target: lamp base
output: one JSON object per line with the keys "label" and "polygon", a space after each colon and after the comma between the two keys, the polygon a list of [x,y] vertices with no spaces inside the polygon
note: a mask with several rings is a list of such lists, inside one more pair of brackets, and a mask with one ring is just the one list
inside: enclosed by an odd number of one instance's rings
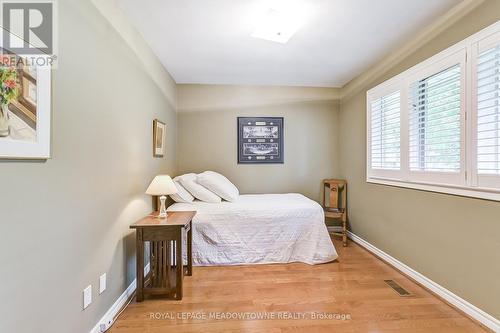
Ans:
{"label": "lamp base", "polygon": [[166,200],[166,196],[162,195],[164,196],[160,196],[160,208],[158,218],[161,218],[166,219],[167,217],[166,205],[165,204]]}

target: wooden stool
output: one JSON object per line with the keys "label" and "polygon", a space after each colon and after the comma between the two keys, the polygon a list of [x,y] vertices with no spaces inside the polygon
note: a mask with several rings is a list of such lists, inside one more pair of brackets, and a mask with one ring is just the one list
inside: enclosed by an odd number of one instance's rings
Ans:
{"label": "wooden stool", "polygon": [[333,179],[326,179],[322,181],[323,187],[323,200],[322,204],[324,211],[325,217],[328,218],[340,219],[342,222],[342,232],[334,232],[333,235],[342,236],[343,246],[347,246],[347,183],[345,180]]}

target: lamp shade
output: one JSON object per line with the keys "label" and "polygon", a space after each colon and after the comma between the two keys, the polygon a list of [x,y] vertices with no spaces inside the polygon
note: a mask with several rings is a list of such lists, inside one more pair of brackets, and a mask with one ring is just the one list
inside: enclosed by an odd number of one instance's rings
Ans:
{"label": "lamp shade", "polygon": [[166,175],[157,175],[153,180],[147,189],[145,194],[156,196],[167,195],[177,193],[177,189],[175,185],[170,176]]}

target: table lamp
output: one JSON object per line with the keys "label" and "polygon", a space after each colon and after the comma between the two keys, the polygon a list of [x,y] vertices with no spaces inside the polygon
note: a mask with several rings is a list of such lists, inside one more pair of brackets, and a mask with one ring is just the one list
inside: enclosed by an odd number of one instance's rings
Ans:
{"label": "table lamp", "polygon": [[166,175],[157,175],[153,180],[147,189],[146,194],[154,196],[160,196],[160,203],[161,201],[160,209],[158,217],[161,218],[166,218],[167,216],[166,208],[165,203],[166,199],[166,195],[177,193],[177,189],[175,185],[170,176]]}

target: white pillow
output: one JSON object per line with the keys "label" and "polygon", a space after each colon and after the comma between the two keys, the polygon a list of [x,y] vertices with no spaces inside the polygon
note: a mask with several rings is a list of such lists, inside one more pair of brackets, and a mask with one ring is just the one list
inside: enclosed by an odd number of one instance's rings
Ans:
{"label": "white pillow", "polygon": [[179,181],[179,177],[177,177],[173,179],[173,180],[178,192],[169,196],[176,202],[181,203],[191,203],[194,199],[194,197],[181,185]]}
{"label": "white pillow", "polygon": [[216,172],[210,171],[205,171],[197,176],[196,182],[203,186],[219,196],[225,200],[230,201],[234,201],[238,199],[239,195],[239,191],[237,187],[232,183],[224,176]]}
{"label": "white pillow", "polygon": [[194,196],[195,198],[205,202],[214,203],[219,203],[222,201],[220,197],[201,185],[196,182],[197,175],[193,173],[180,176],[179,180],[182,186]]}

